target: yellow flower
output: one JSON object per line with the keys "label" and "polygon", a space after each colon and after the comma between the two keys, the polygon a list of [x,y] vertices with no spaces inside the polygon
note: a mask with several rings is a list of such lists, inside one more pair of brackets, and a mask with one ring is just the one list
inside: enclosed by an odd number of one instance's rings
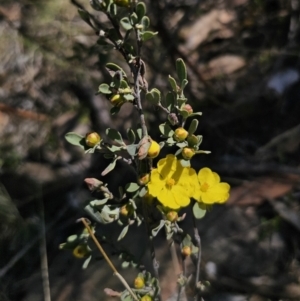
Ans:
{"label": "yellow flower", "polygon": [[202,168],[198,174],[198,180],[199,186],[195,189],[195,193],[193,197],[198,201],[205,204],[222,203],[226,202],[229,197],[230,184],[224,182],[220,182],[220,178],[217,173],[213,172],[208,168]]}
{"label": "yellow flower", "polygon": [[100,142],[101,138],[98,133],[94,132],[89,132],[91,133],[87,133],[85,139],[86,145],[90,147],[93,147]]}
{"label": "yellow flower", "polygon": [[182,155],[185,160],[190,160],[195,154],[195,150],[191,148],[185,147],[184,147],[182,151]]}
{"label": "yellow flower", "polygon": [[177,209],[189,205],[190,199],[193,195],[197,180],[196,172],[192,168],[186,167],[182,167],[181,163],[177,159],[174,155],[167,155],[167,157],[163,159],[159,160],[157,168],[152,170],[151,173],[150,181],[148,185],[149,194],[157,198],[162,205],[171,209]]}

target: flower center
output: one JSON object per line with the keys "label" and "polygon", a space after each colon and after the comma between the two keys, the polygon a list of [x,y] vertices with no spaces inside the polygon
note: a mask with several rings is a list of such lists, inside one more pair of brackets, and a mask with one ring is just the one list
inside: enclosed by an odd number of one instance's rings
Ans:
{"label": "flower center", "polygon": [[202,184],[200,188],[200,189],[202,192],[206,192],[208,190],[209,186],[206,182]]}
{"label": "flower center", "polygon": [[175,182],[176,181],[172,178],[166,180],[166,185],[169,190],[170,188],[171,190],[172,186],[174,186]]}

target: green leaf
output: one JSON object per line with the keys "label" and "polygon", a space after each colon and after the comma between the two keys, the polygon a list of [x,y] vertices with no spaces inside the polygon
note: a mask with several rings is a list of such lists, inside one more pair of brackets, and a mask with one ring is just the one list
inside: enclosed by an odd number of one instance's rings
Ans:
{"label": "green leaf", "polygon": [[188,115],[189,117],[189,112],[185,110],[178,109],[178,110],[180,114],[183,118],[183,119],[187,119]]}
{"label": "green leaf", "polygon": [[162,133],[164,137],[172,137],[174,133],[174,132],[171,128],[167,123],[162,123],[164,124],[160,124],[159,127],[160,132]]}
{"label": "green leaf", "polygon": [[144,31],[149,28],[150,24],[150,20],[147,16],[143,16],[145,17],[142,17],[141,22]]}
{"label": "green leaf", "polygon": [[127,131],[127,136],[130,144],[134,144],[136,140],[136,137],[134,132],[130,127]]}
{"label": "green leaf", "polygon": [[117,240],[118,241],[119,241],[124,238],[128,231],[129,227],[129,225],[128,225],[124,227],[119,236]]}
{"label": "green leaf", "polygon": [[174,107],[175,103],[175,99],[173,94],[172,92],[168,92],[165,99],[166,101],[166,105],[168,110],[171,112],[173,107]]}
{"label": "green leaf", "polygon": [[158,105],[160,103],[161,99],[161,94],[159,90],[155,88],[152,89],[152,90],[146,93],[146,98],[150,103],[154,105]]}
{"label": "green leaf", "polygon": [[190,235],[188,234],[186,234],[186,235],[182,241],[182,245],[185,246],[191,246],[192,244],[192,240]]}
{"label": "green leaf", "polygon": [[85,138],[82,136],[74,132],[70,132],[65,135],[65,138],[70,144],[74,145],[79,146],[84,149],[85,149]]}
{"label": "green leaf", "polygon": [[133,101],[134,100],[134,96],[131,94],[124,94],[122,95],[125,100],[126,98],[126,101]]}
{"label": "green leaf", "polygon": [[177,93],[177,92],[178,88],[177,90],[177,85],[176,81],[173,77],[169,75],[168,79],[173,91]]}
{"label": "green leaf", "polygon": [[189,135],[195,134],[194,133],[197,129],[199,123],[197,119],[193,119],[191,122],[191,123],[188,130]]}
{"label": "green leaf", "polygon": [[101,175],[104,176],[114,169],[116,165],[116,160],[117,162],[118,158],[116,158],[104,169],[106,170],[102,171]]}
{"label": "green leaf", "polygon": [[107,137],[120,145],[125,145],[124,143],[121,135],[117,130],[108,128],[107,130],[106,128],[106,135],[109,136]]}
{"label": "green leaf", "polygon": [[141,138],[142,140],[142,129],[141,128],[137,128],[136,132],[137,130],[137,134],[140,140]]}
{"label": "green leaf", "polygon": [[141,38],[143,42],[144,40],[144,42],[152,38],[159,33],[157,32],[145,31],[141,33]]}
{"label": "green leaf", "polygon": [[98,93],[99,92],[103,94],[111,94],[112,92],[110,89],[109,85],[105,83],[104,83],[100,85],[98,89]]}
{"label": "green leaf", "polygon": [[188,80],[184,79],[181,83],[181,90],[183,91],[187,84],[188,84]]}
{"label": "green leaf", "polygon": [[193,207],[193,212],[194,216],[196,219],[200,219],[204,217],[206,213],[206,206],[203,204],[199,203],[195,203]]}
{"label": "green leaf", "polygon": [[133,192],[137,191],[140,187],[137,183],[130,183],[126,184],[125,188],[127,192]]}
{"label": "green leaf", "polygon": [[124,78],[125,76],[126,78],[126,74],[125,72],[121,67],[114,63],[109,62],[109,63],[106,64],[106,68],[110,70],[115,72],[117,71],[121,71]]}
{"label": "green leaf", "polygon": [[94,207],[97,206],[101,206],[105,204],[108,200],[108,198],[106,198],[101,200],[95,199],[97,200],[90,201],[90,205]]}
{"label": "green leaf", "polygon": [[113,3],[111,3],[108,8],[109,13],[114,16],[118,15],[117,14],[117,5],[116,5]]}
{"label": "green leaf", "polygon": [[148,191],[146,187],[142,187],[142,188],[139,193],[139,196],[142,197],[146,195],[147,191]]}
{"label": "green leaf", "polygon": [[[112,152],[116,152],[122,150],[123,148],[123,147],[112,145],[107,145],[106,148]],[[111,157],[109,158],[114,158],[114,155]]]}
{"label": "green leaf", "polygon": [[189,117],[196,116],[202,116],[202,112],[194,112],[196,113],[192,113]]}
{"label": "green leaf", "polygon": [[130,156],[133,157],[136,155],[137,147],[137,145],[135,144],[130,144],[132,145],[127,145],[127,151]]}
{"label": "green leaf", "polygon": [[[121,296],[121,300],[124,301],[133,301],[133,300],[130,295],[123,298],[122,295],[123,297],[123,293]],[[124,268],[124,269],[129,267],[130,263],[131,262],[125,261],[123,263],[122,261],[121,267]]]}
{"label": "green leaf", "polygon": [[68,237],[67,240],[68,243],[71,243],[76,241],[78,237],[77,235],[72,235]]}
{"label": "green leaf", "polygon": [[120,88],[124,89],[129,87],[127,81],[123,79],[122,79],[120,83]]}
{"label": "green leaf", "polygon": [[176,60],[176,68],[178,79],[179,77],[180,85],[182,86],[183,81],[187,79],[187,73],[186,66],[184,62],[181,58],[180,58]]}
{"label": "green leaf", "polygon": [[120,22],[121,26],[127,31],[132,29],[132,25],[131,22],[128,17],[125,17],[121,19]]}
{"label": "green leaf", "polygon": [[132,13],[130,16],[131,25],[132,23],[134,25],[138,23],[138,17],[136,13]]}
{"label": "green leaf", "polygon": [[139,22],[145,15],[146,13],[146,6],[143,2],[139,2],[138,4],[137,2],[136,8],[136,12],[138,19]]}

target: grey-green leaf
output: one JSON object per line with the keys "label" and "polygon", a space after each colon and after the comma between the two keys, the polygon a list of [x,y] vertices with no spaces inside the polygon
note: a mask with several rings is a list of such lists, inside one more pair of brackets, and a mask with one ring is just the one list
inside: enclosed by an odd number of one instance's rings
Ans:
{"label": "grey-green leaf", "polygon": [[108,137],[108,138],[121,145],[124,145],[124,143],[121,135],[117,130],[108,128],[107,130],[106,128],[106,134]]}
{"label": "grey-green leaf", "polygon": [[85,149],[85,141],[84,137],[74,132],[70,132],[65,135],[65,139],[71,144],[74,145],[79,146],[84,149]]}
{"label": "grey-green leaf", "polygon": [[191,165],[190,166],[190,162],[191,161],[182,159],[181,161],[180,159],[180,162],[183,168],[184,167],[190,167]]}
{"label": "grey-green leaf", "polygon": [[197,119],[193,119],[189,127],[188,131],[189,135],[195,134],[194,133],[197,129],[199,123]]}
{"label": "grey-green leaf", "polygon": [[200,219],[204,217],[206,213],[206,206],[199,203],[195,203],[193,207],[193,213],[196,219]]}
{"label": "grey-green leaf", "polygon": [[132,25],[134,25],[138,23],[138,17],[136,13],[132,13],[130,16],[130,20]]}
{"label": "grey-green leaf", "polygon": [[109,85],[105,83],[104,83],[100,85],[98,89],[98,93],[99,92],[103,94],[111,94],[112,92],[110,89]]}
{"label": "grey-green leaf", "polygon": [[174,133],[174,132],[171,128],[167,123],[162,123],[164,124],[160,124],[159,127],[160,132],[162,133],[164,137],[172,137]]}
{"label": "grey-green leaf", "polygon": [[186,66],[184,62],[181,58],[180,58],[176,60],[176,69],[178,78],[179,78],[180,84],[182,87],[183,81],[187,79],[187,73]]}
{"label": "grey-green leaf", "polygon": [[173,77],[169,75],[168,79],[173,91],[177,93],[177,85],[176,81]]}
{"label": "grey-green leaf", "polygon": [[146,6],[143,2],[139,2],[138,4],[137,2],[136,8],[136,12],[138,17],[138,21],[139,21],[145,16],[146,12]]}
{"label": "grey-green leaf", "polygon": [[88,266],[91,260],[92,256],[91,254],[84,262],[82,268],[82,269],[86,269]]}
{"label": "grey-green leaf", "polygon": [[157,227],[153,228],[151,232],[153,234],[151,235],[155,237],[163,226],[165,225],[165,221],[163,220],[161,220],[159,225]]}
{"label": "grey-green leaf", "polygon": [[128,183],[125,188],[127,192],[133,192],[137,191],[140,187],[137,183]]}
{"label": "grey-green leaf", "polygon": [[116,165],[116,160],[117,162],[118,158],[116,158],[104,169],[106,170],[102,171],[101,175],[104,176],[114,169]]}
{"label": "grey-green leaf", "polygon": [[127,17],[125,17],[121,19],[120,22],[121,26],[127,31],[132,29],[132,25],[130,19]]}
{"label": "grey-green leaf", "polygon": [[136,154],[137,146],[136,144],[132,144],[127,146],[127,151],[131,157],[134,157]]}
{"label": "grey-green leaf", "polygon": [[142,17],[141,23],[143,27],[143,29],[144,31],[149,28],[150,24],[150,20],[147,16],[143,16],[145,17]]}
{"label": "grey-green leaf", "polygon": [[158,32],[146,31],[145,31],[141,33],[141,38],[144,42],[152,38],[156,35],[158,34]]}
{"label": "grey-green leaf", "polygon": [[127,131],[127,136],[130,143],[130,144],[134,144],[136,139],[136,137],[134,132],[130,127]]}
{"label": "grey-green leaf", "polygon": [[124,227],[121,232],[117,240],[118,241],[119,241],[124,238],[128,231],[129,227],[129,225],[128,225]]}

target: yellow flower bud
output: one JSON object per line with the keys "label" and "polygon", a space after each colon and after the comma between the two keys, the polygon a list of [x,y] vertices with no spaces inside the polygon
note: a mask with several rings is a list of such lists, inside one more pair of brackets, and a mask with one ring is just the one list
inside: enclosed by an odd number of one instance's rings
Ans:
{"label": "yellow flower bud", "polygon": [[174,136],[173,136],[176,141],[180,142],[185,140],[188,135],[188,130],[187,132],[184,128],[180,127],[181,128],[177,128],[175,131]]}
{"label": "yellow flower bud", "polygon": [[160,152],[160,146],[156,141],[152,140],[151,139],[151,144],[149,149],[148,150],[147,156],[150,158],[154,158],[158,156]]}
{"label": "yellow flower bud", "polygon": [[120,210],[120,214],[124,216],[128,216],[129,212],[129,209],[127,205],[125,205],[121,207]]}
{"label": "yellow flower bud", "polygon": [[130,4],[129,0],[114,0],[114,2],[117,6],[124,7],[130,7]]}
{"label": "yellow flower bud", "polygon": [[192,105],[186,104],[181,108],[184,110],[188,112],[189,114],[189,115],[193,113],[193,108],[190,106]]}
{"label": "yellow flower bud", "polygon": [[147,295],[144,296],[139,300],[144,301],[152,301],[153,300],[151,296]]}
{"label": "yellow flower bud", "polygon": [[188,141],[189,146],[193,147],[199,143],[199,140],[197,136],[193,135],[189,135],[187,138],[187,143]]}
{"label": "yellow flower bud", "polygon": [[146,185],[150,180],[150,174],[144,174],[140,176],[138,180],[139,184],[142,185]]}
{"label": "yellow flower bud", "polygon": [[173,222],[177,221],[178,217],[178,213],[175,211],[169,211],[166,216],[166,219],[171,222]]}
{"label": "yellow flower bud", "polygon": [[136,277],[134,281],[134,286],[136,289],[140,289],[144,287],[145,285],[144,279],[141,277]]}
{"label": "yellow flower bud", "polygon": [[191,148],[185,147],[184,149],[183,147],[182,153],[182,157],[186,160],[190,160],[195,154],[195,150]]}
{"label": "yellow flower bud", "polygon": [[116,94],[110,98],[110,102],[111,102],[113,106],[119,106],[123,104],[124,100],[124,99],[120,94]]}
{"label": "yellow flower bud", "polygon": [[78,245],[73,251],[73,256],[80,259],[86,257],[90,254],[90,251],[86,245]]}
{"label": "yellow flower bud", "polygon": [[92,133],[87,133],[85,139],[86,145],[90,147],[93,147],[100,142],[101,138],[98,133],[94,132],[90,132]]}
{"label": "yellow flower bud", "polygon": [[188,256],[192,253],[191,247],[189,246],[184,246],[181,251],[182,255],[187,257]]}

